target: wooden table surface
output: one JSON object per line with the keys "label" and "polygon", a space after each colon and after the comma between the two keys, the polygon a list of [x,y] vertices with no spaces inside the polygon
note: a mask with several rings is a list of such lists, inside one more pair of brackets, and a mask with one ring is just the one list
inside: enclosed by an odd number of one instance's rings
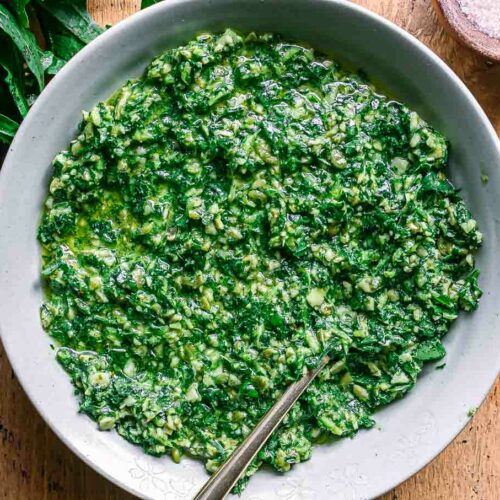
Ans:
{"label": "wooden table surface", "polygon": [[[101,477],[82,462],[60,442],[36,412],[20,387],[0,345],[0,498],[9,500],[28,499],[74,500],[79,499],[130,499],[130,496]],[[500,379],[471,422],[446,450],[423,470],[382,498],[386,500],[416,499],[421,500],[460,499],[500,500]],[[431,0],[355,0],[360,4],[386,17],[416,36],[447,62],[472,91],[484,108],[496,129],[500,134],[500,64],[490,63],[454,42],[441,28],[431,6]],[[100,24],[112,24],[136,11],[140,0],[89,0],[89,9]]]}

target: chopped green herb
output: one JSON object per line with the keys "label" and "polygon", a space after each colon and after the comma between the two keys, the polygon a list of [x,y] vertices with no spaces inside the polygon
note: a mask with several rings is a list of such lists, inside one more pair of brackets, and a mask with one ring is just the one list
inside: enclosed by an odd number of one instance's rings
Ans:
{"label": "chopped green herb", "polygon": [[382,95],[360,74],[352,74],[322,54],[272,35],[239,35],[229,30],[219,35],[205,34],[154,59],[141,78],[128,82],[108,100],[85,113],[77,138],[54,159],[54,174],[39,231],[47,293],[41,312],[42,324],[59,345],[57,356],[78,390],[81,409],[104,430],[114,430],[152,455],[170,454],[177,463],[184,453],[203,459],[209,472],[216,471],[286,388],[329,351],[332,359],[259,454],[237,492],[264,462],[283,472],[311,456],[313,445],[332,437],[351,436],[374,425],[373,412],[405,394],[414,386],[425,362],[439,360],[446,354],[441,339],[461,310],[474,310],[480,297],[473,257],[481,242],[481,233],[464,202],[444,174],[449,152],[446,139],[405,106]]}
{"label": "chopped green herb", "polygon": [[477,410],[477,407],[473,407],[469,408],[469,409],[467,413],[468,417],[472,417],[476,414]]}

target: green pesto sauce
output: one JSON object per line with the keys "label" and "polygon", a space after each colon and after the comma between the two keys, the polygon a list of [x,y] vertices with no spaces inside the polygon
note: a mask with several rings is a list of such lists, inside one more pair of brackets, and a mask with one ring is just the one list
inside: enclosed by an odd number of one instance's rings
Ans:
{"label": "green pesto sauce", "polygon": [[41,315],[44,327],[58,343],[57,357],[76,387],[82,410],[104,430],[112,429],[153,455],[170,454],[176,462],[185,454],[202,458],[210,472],[217,469],[282,393],[328,350],[333,358],[259,454],[248,475],[266,462],[282,472],[311,456],[313,444],[334,437],[353,436],[359,429],[372,427],[374,410],[408,393],[426,361],[440,360],[446,353],[440,341],[461,310],[475,309],[480,296],[473,256],[481,241],[474,219],[445,174],[447,140],[405,106],[378,93],[365,78],[342,69],[337,63],[311,50],[270,35],[240,36],[229,30],[221,35],[204,35],[153,60],[142,78],[130,82],[84,116],[78,137],[54,161],[54,172],[39,233],[47,292]]}

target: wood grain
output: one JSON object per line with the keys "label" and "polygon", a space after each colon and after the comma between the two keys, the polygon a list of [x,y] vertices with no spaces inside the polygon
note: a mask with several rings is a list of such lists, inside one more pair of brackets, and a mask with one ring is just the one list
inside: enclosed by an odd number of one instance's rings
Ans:
{"label": "wood grain", "polygon": [[[26,499],[75,500],[85,499],[128,500],[132,497],[102,478],[72,454],[47,427],[29,402],[12,372],[2,348],[0,346],[0,381],[2,389],[0,396],[0,498],[10,500]],[[472,421],[445,451],[423,470],[385,496],[380,500],[430,500],[451,499],[500,500],[500,380],[498,382]],[[449,37],[439,24],[431,6],[431,0],[360,0],[356,2],[391,20],[416,36],[446,61],[474,93],[487,113],[498,133],[500,133],[500,66],[478,56]],[[102,25],[115,23],[139,9],[139,0],[89,0],[89,7],[97,21]]]}

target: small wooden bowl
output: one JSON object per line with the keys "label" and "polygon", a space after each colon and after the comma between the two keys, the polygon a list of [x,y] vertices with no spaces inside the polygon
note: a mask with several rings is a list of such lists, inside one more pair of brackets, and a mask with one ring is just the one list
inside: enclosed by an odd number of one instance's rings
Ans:
{"label": "small wooden bowl", "polygon": [[460,7],[458,0],[433,0],[433,4],[438,15],[445,27],[453,37],[463,44],[471,48],[485,57],[496,61],[500,61],[500,39],[493,38],[482,32],[478,28],[465,14]]}

